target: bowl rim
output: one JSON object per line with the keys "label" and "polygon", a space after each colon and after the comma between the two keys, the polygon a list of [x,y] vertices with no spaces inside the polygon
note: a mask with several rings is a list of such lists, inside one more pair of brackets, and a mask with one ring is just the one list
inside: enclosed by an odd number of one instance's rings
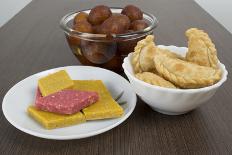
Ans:
{"label": "bowl rim", "polygon": [[[129,59],[132,55],[132,51],[131,53],[129,53],[127,57],[124,58],[123,62],[122,67],[126,75],[128,76],[138,83],[145,86],[155,90],[162,91],[177,93],[191,93],[202,92],[206,92],[213,89],[220,87],[227,79],[228,71],[226,69],[225,65],[219,61],[219,64],[222,71],[223,72],[222,75],[221,79],[216,83],[210,86],[205,87],[201,88],[191,89],[179,89],[167,88],[154,85],[152,85],[143,81],[138,79],[128,71],[126,64],[127,61],[131,66],[131,63]],[[177,48],[185,48],[189,49],[186,47],[179,47],[172,45],[167,45],[169,46],[163,45],[158,45],[164,47],[168,47],[173,46]]]}
{"label": "bowl rim", "polygon": [[[144,12],[142,13],[150,17],[152,20],[151,24],[146,28],[142,30],[138,31],[130,32],[131,33],[117,34],[101,34],[85,33],[77,31],[73,29],[68,26],[67,25],[68,22],[65,22],[68,18],[74,14],[79,13],[85,11],[89,11],[92,9],[90,8],[86,9],[80,10],[79,11],[75,11],[68,13],[64,16],[61,18],[60,22],[60,26],[63,31],[64,29],[64,32],[69,34],[76,35],[81,37],[92,38],[116,38],[118,39],[123,38],[134,37],[138,35],[145,35],[150,32],[154,30],[158,25],[158,23],[159,23],[155,15],[142,11]],[[124,8],[118,7],[108,7],[111,9],[115,9],[119,10],[120,8],[121,10]]]}

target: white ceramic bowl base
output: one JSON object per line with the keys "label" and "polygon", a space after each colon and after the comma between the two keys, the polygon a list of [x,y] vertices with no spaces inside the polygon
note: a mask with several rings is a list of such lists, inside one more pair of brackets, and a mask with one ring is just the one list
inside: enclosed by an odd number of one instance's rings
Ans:
{"label": "white ceramic bowl base", "polygon": [[[220,86],[226,81],[227,77],[227,72],[224,65],[220,62],[219,67],[222,69],[223,73],[221,80],[215,84],[211,86],[203,88],[197,89],[173,89],[156,86],[149,84],[135,78],[133,70],[131,63],[131,60],[132,54],[130,54],[124,59],[123,68],[125,73],[129,79],[130,82],[137,95],[154,110],[164,114],[173,115],[177,115],[186,113],[196,108],[211,98],[215,93]],[[174,52],[183,56],[185,56],[187,49],[186,47],[166,46],[161,45],[158,47],[168,49]]]}

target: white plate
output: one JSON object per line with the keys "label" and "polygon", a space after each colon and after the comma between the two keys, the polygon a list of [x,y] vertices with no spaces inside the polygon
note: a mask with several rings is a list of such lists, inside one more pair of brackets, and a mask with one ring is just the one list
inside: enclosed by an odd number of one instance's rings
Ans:
{"label": "white plate", "polygon": [[[41,72],[33,75],[21,81],[14,86],[8,91],[3,100],[2,106],[3,112],[7,120],[14,126],[18,129],[28,134],[43,138],[52,139],[62,140],[71,139],[78,139],[93,136],[107,131],[119,125],[129,117],[133,111],[136,105],[136,95],[132,89],[128,81],[119,75],[115,73],[105,69],[95,67],[83,66],[69,66],[65,67],[57,68]],[[68,73],[72,79],[89,80],[94,80],[98,79],[102,80],[107,87],[111,93],[114,98],[121,93],[119,92],[125,91],[119,102],[122,101],[128,102],[122,106],[125,112],[123,116],[119,118],[113,119],[90,121],[81,124],[68,127],[50,130],[46,130],[30,117],[28,115],[26,111],[28,106],[34,102],[35,93],[37,86],[37,82],[39,78],[45,76],[49,73],[55,72],[64,68]]]}

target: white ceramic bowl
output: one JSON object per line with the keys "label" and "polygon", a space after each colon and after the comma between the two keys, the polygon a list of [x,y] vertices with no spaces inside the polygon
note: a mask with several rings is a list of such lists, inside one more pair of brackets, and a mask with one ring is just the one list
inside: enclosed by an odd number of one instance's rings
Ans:
{"label": "white ceramic bowl", "polygon": [[[177,115],[186,113],[196,108],[208,100],[214,95],[217,90],[227,79],[227,75],[228,73],[224,65],[225,64],[219,63],[219,67],[221,68],[223,72],[221,80],[215,84],[211,86],[197,89],[177,89],[165,88],[157,86],[152,85],[144,82],[136,78],[135,78],[131,63],[132,54],[130,53],[124,60],[123,65],[122,65],[125,73],[129,79],[130,82],[134,90],[141,99],[146,103],[154,110],[164,114],[173,115]],[[160,48],[165,48],[170,50],[183,56],[185,56],[187,49],[186,47],[167,46],[159,45]]]}

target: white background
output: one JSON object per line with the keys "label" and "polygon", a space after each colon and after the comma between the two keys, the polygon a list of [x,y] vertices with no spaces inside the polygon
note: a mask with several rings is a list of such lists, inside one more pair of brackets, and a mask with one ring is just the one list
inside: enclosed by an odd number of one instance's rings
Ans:
{"label": "white background", "polygon": [[30,0],[0,0],[0,28],[3,25],[10,19],[15,15],[23,8],[32,1]]}
{"label": "white background", "polygon": [[[232,33],[232,0],[195,0],[198,4],[210,14],[220,23],[229,31]],[[9,20],[23,8],[32,1],[30,0],[0,0],[0,27],[6,23]]]}
{"label": "white background", "polygon": [[220,23],[229,31],[232,33],[232,0],[195,0],[198,4],[210,14]]}

